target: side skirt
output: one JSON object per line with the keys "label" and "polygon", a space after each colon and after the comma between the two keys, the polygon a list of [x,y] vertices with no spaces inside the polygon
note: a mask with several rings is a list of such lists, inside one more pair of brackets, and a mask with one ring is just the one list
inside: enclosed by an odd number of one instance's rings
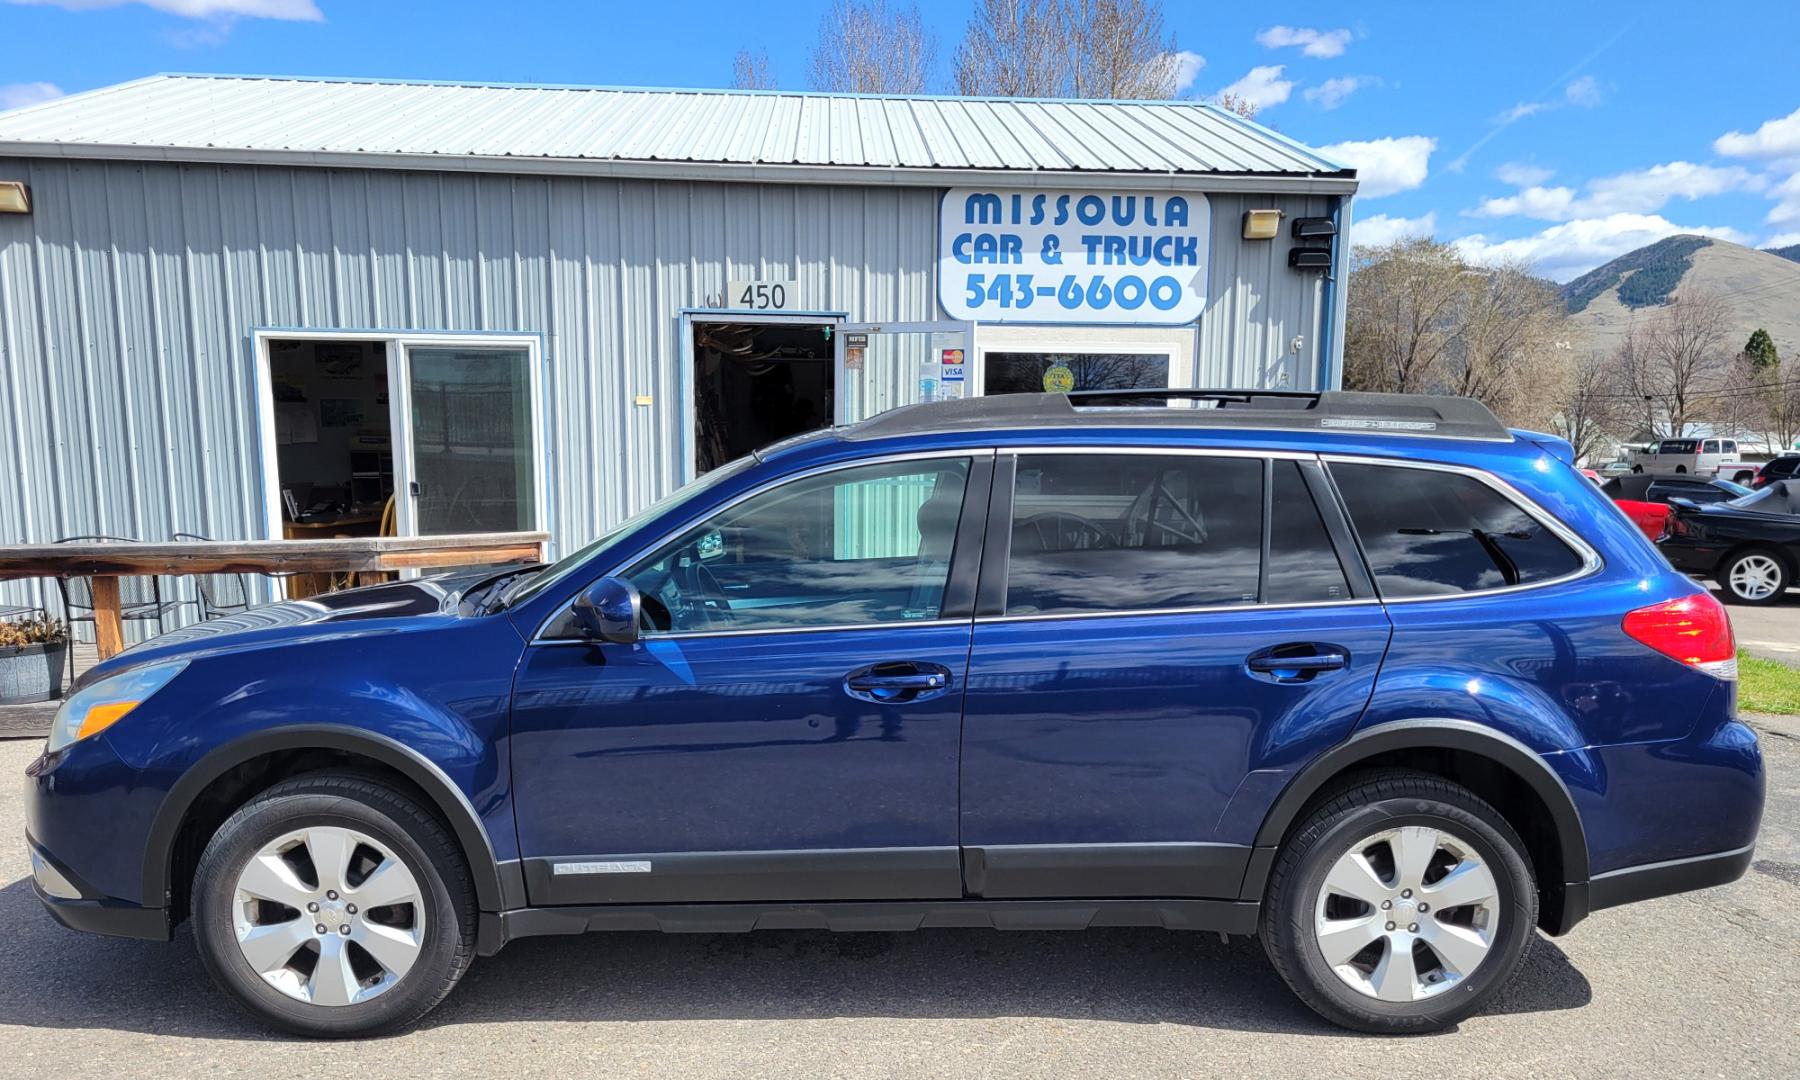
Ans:
{"label": "side skirt", "polygon": [[478,953],[490,956],[515,938],[615,930],[711,933],[735,933],[755,930],[908,931],[926,928],[988,928],[1006,930],[1071,930],[1095,927],[1146,927],[1250,935],[1256,930],[1259,908],[1256,902],[1172,899],[1168,900],[948,900],[869,902],[669,904],[534,908],[482,914],[478,937]]}

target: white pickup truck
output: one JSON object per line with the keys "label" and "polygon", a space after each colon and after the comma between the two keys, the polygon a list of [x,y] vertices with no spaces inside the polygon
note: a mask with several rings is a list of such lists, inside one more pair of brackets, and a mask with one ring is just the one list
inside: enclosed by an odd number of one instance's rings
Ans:
{"label": "white pickup truck", "polygon": [[1677,438],[1663,440],[1652,449],[1635,452],[1632,457],[1632,472],[1659,475],[1689,474],[1745,482],[1755,474],[1755,466],[1741,461],[1736,440],[1725,438]]}

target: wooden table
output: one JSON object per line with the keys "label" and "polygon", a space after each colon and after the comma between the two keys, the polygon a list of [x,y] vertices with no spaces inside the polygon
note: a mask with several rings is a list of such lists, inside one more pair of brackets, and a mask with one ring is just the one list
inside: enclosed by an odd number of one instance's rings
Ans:
{"label": "wooden table", "polygon": [[309,540],[213,541],[137,543],[78,543],[0,546],[0,580],[36,577],[90,577],[98,652],[103,659],[123,650],[119,578],[128,576],[189,575],[219,573],[320,573],[381,571],[534,561],[541,559],[546,532],[518,532],[409,537],[358,537]]}

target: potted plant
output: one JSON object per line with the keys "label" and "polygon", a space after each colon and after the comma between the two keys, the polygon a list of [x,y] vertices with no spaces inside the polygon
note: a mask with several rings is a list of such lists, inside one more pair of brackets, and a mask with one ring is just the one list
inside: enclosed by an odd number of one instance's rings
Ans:
{"label": "potted plant", "polygon": [[0,622],[0,705],[33,703],[53,700],[61,697],[69,640],[67,629],[60,623],[47,617]]}

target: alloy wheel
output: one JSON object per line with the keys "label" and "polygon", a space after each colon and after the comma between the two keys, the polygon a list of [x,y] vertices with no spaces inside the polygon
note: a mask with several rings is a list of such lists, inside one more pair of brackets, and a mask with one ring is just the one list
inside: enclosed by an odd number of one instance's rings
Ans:
{"label": "alloy wheel", "polygon": [[315,826],[287,833],[263,846],[240,871],[234,889],[233,910],[236,941],[245,960],[266,982],[290,998],[319,1006],[343,1006],[367,1001],[391,989],[419,959],[424,941],[426,907],[421,887],[412,872],[385,843],[357,830],[333,826]]}
{"label": "alloy wheel", "polygon": [[1379,832],[1358,842],[1332,865],[1316,902],[1315,942],[1323,958],[1340,980],[1363,995],[1391,1002],[1409,1002],[1435,996],[1468,978],[1486,958],[1497,939],[1500,905],[1496,877],[1469,844],[1447,831],[1431,827],[1407,826]]}
{"label": "alloy wheel", "polygon": [[1745,599],[1754,601],[1766,599],[1774,593],[1781,583],[1782,569],[1775,559],[1765,554],[1752,553],[1743,556],[1734,562],[1729,571],[1727,584],[1735,594]]}

